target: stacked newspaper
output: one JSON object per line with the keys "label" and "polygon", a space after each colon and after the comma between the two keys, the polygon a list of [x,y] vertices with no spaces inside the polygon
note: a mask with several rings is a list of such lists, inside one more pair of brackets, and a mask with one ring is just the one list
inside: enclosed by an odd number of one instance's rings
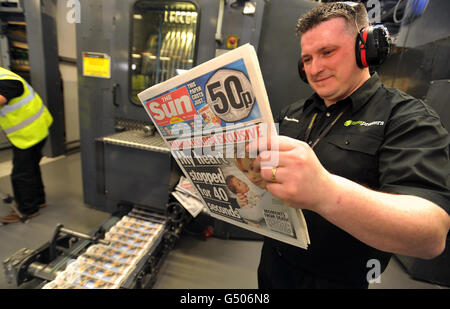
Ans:
{"label": "stacked newspaper", "polygon": [[164,228],[163,224],[144,220],[132,217],[125,216],[114,226],[106,233],[105,238],[109,243],[109,245],[96,244],[88,248],[87,251],[67,266],[65,270],[58,275],[56,279],[45,285],[42,289],[118,289],[139,261],[153,244],[153,240],[157,238]]}
{"label": "stacked newspaper", "polygon": [[175,188],[175,190],[171,193],[190,214],[195,218],[201,211],[205,209],[200,197],[192,184],[186,177],[182,176],[178,184]]}
{"label": "stacked newspaper", "polygon": [[[247,44],[204,63],[178,76],[143,91],[138,96],[150,118],[169,147],[173,156],[181,168],[208,212],[213,217],[271,238],[306,249],[310,243],[306,223],[301,211],[288,207],[269,193],[266,189],[267,184],[253,168],[253,162],[257,155],[256,149],[249,149],[252,141],[264,139],[277,134],[256,53],[251,45]],[[277,167],[277,158],[272,158],[265,168]]]}

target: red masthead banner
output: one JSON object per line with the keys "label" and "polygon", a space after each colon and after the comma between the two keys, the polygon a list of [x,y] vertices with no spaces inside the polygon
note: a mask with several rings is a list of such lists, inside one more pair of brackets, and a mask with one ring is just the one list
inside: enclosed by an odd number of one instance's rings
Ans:
{"label": "red masthead banner", "polygon": [[181,122],[194,119],[197,114],[189,95],[186,87],[183,87],[164,95],[157,98],[151,101],[146,103],[146,107],[147,106],[154,119],[159,126],[164,126]]}

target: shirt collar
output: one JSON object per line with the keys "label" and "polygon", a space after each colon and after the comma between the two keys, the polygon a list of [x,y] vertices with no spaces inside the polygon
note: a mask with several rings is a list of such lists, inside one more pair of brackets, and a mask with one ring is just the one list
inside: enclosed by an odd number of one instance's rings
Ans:
{"label": "shirt collar", "polygon": [[[375,72],[365,83],[354,92],[346,99],[343,101],[350,101],[352,105],[352,111],[354,112],[358,110],[365,105],[368,101],[375,93],[380,86],[381,86],[381,82],[377,73]],[[315,93],[307,99],[304,105],[304,110],[309,106],[314,103],[315,106],[324,111],[326,108],[325,104],[322,98]],[[339,102],[335,103],[338,104]]]}

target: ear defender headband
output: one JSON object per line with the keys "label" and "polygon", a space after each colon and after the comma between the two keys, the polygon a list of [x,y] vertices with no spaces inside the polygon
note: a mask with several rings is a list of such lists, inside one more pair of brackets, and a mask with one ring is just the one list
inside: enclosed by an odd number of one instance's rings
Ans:
{"label": "ear defender headband", "polygon": [[[391,42],[387,28],[384,25],[368,26],[359,31],[357,35],[355,48],[356,60],[358,67],[363,68],[378,66],[382,64],[389,56],[391,49]],[[307,77],[305,71],[303,62],[300,60],[298,63],[298,72],[300,77],[304,82],[308,83]],[[353,7],[357,3],[347,2],[347,4]]]}

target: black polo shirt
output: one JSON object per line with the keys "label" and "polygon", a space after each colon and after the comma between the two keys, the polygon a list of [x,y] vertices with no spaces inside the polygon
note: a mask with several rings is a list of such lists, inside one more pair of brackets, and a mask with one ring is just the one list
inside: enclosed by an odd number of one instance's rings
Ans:
{"label": "black polo shirt", "polygon": [[[309,98],[290,105],[281,112],[279,118],[281,135],[303,140],[314,115],[317,114],[307,143],[314,143],[320,134],[343,112],[341,116],[326,136],[317,143],[314,150],[321,163],[330,173],[338,175],[378,191],[420,196],[437,204],[449,213],[450,209],[450,188],[449,136],[435,111],[421,101],[398,90],[386,87],[380,81],[376,73],[369,80],[348,98],[327,108],[322,99],[316,94]],[[312,211],[303,210],[311,239],[311,244],[308,251],[289,246],[277,241],[266,239],[267,245],[272,245],[294,267],[303,268],[318,275],[342,281],[355,282],[364,282],[368,273],[367,262],[372,259],[379,259],[383,271],[387,265],[392,254],[377,250],[366,245]]]}

